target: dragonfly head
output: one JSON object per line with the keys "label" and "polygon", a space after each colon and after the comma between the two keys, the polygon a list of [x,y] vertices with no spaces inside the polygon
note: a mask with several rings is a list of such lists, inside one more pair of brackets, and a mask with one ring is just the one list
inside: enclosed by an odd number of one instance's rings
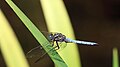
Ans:
{"label": "dragonfly head", "polygon": [[49,34],[49,38],[52,42],[54,38],[54,35],[51,33]]}

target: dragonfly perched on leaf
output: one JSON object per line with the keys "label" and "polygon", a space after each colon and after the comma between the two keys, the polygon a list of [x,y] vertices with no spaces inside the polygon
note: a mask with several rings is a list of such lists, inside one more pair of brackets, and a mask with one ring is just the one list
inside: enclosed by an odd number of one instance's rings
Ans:
{"label": "dragonfly perched on leaf", "polygon": [[[45,34],[45,37],[49,40],[47,41],[51,41],[50,42],[53,47],[55,47],[56,50],[59,50],[65,48],[67,45],[67,43],[74,43],[82,45],[94,46],[99,45],[97,43],[93,42],[83,41],[75,40],[68,38],[64,35],[62,33],[58,33],[54,32],[56,33],[52,32],[42,32],[44,36]],[[30,58],[37,57],[38,55],[39,59],[35,61],[35,63],[39,61],[45,54],[47,54],[47,52],[45,52],[43,48],[39,45],[39,46],[36,47],[32,49],[26,54],[27,58]]]}

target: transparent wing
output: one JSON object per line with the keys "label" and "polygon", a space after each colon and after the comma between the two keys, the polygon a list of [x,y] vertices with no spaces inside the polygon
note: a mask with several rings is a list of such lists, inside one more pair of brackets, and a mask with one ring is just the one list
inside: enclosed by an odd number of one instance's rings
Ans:
{"label": "transparent wing", "polygon": [[[32,49],[28,52],[27,51],[26,57],[29,58],[38,58],[44,55],[45,54],[47,54],[45,50],[40,46],[38,46]],[[58,44],[60,48],[58,50],[58,47],[55,47],[58,45],[54,44],[53,48],[54,46],[56,50],[59,51],[63,50],[67,45],[67,43],[63,42],[59,42]]]}
{"label": "transparent wing", "polygon": [[[46,51],[42,48],[43,47],[39,45],[39,46],[36,47],[32,49],[28,52],[27,51],[26,57],[29,58],[33,58],[42,56],[45,52]],[[42,32],[43,34],[48,40],[52,45],[52,42],[50,38],[49,37],[52,33],[47,32],[43,31]]]}
{"label": "transparent wing", "polygon": [[44,50],[41,46],[38,46],[32,49],[28,52],[27,51],[26,57],[28,58],[32,58],[39,57],[46,52]]}

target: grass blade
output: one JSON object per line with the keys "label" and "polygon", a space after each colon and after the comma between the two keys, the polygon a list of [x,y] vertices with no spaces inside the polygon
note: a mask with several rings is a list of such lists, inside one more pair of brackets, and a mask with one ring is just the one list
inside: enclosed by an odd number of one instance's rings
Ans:
{"label": "grass blade", "polygon": [[117,48],[113,48],[113,67],[119,67],[119,62],[118,49]]}

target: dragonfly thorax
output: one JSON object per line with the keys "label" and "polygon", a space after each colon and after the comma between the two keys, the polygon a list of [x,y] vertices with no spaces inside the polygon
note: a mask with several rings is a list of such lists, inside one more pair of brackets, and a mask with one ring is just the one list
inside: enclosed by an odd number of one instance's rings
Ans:
{"label": "dragonfly thorax", "polygon": [[56,41],[61,42],[65,41],[66,37],[66,36],[60,33],[54,33],[56,34],[52,34],[49,36],[52,41]]}

